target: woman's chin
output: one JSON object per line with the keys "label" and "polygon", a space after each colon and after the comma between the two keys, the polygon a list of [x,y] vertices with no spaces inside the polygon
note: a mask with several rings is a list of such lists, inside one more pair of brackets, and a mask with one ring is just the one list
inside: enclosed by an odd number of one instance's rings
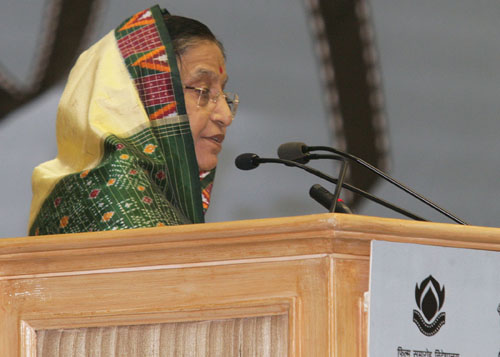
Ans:
{"label": "woman's chin", "polygon": [[217,156],[213,155],[209,155],[211,156],[205,156],[201,158],[197,158],[199,170],[202,171],[207,171],[211,170],[215,168],[217,164]]}

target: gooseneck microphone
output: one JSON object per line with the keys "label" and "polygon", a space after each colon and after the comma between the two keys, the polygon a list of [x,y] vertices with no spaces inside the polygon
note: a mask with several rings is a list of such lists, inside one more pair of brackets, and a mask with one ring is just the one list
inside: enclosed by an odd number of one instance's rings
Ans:
{"label": "gooseneck microphone", "polygon": [[281,159],[273,158],[262,158],[257,155],[253,153],[245,153],[239,155],[235,160],[235,166],[242,170],[251,170],[257,167],[262,163],[277,163],[284,164],[290,166],[296,166],[296,162]]}
{"label": "gooseneck microphone", "polygon": [[352,161],[368,169],[392,184],[408,193],[419,200],[457,223],[464,225],[468,225],[466,222],[447,211],[436,204],[403,184],[367,162],[353,155],[331,147],[323,146],[308,146],[301,142],[290,142],[281,145],[278,149],[278,156],[282,159],[290,160],[301,163],[306,163],[310,160],[331,158],[331,155],[309,154],[312,151],[328,151]]}
{"label": "gooseneck microphone", "polygon": [[[262,163],[277,163],[300,168],[312,174],[336,185],[338,184],[338,180],[313,168],[290,160],[271,158],[262,158],[253,153],[245,153],[239,155],[235,160],[236,167],[242,170],[250,170],[258,167]],[[418,221],[426,221],[426,219],[405,210],[394,205],[367,192],[344,182],[341,186],[368,199],[394,211]]]}
{"label": "gooseneck microphone", "polygon": [[235,160],[235,165],[238,169],[243,170],[250,170],[255,168],[259,166],[260,164],[258,155],[251,153],[246,153],[239,155]]}
{"label": "gooseneck microphone", "polygon": [[[352,210],[340,199],[335,197],[336,196],[319,184],[315,184],[310,188],[309,193],[310,197],[319,203],[331,212],[335,212],[353,214]],[[335,206],[331,203],[336,201],[337,205]]]}
{"label": "gooseneck microphone", "polygon": [[255,154],[251,153],[244,153],[246,154],[241,154],[235,159],[235,163],[236,167],[242,170],[249,170],[253,169],[257,167],[262,163],[278,163],[283,164],[287,166],[298,167],[310,173],[335,184],[337,184],[338,180],[330,176],[325,174],[320,171],[305,165],[292,161],[283,159],[273,158],[262,158]]}
{"label": "gooseneck microphone", "polygon": [[[345,159],[341,157],[330,155],[335,159],[342,161],[341,171],[336,184],[335,194],[331,194],[330,192],[323,188],[326,193],[312,188],[313,194],[310,190],[310,196],[325,207],[331,212],[336,212],[337,205],[342,206],[339,211],[342,213],[347,213],[343,206],[347,207],[346,205],[339,201],[340,192],[343,185],[347,170]],[[236,167],[242,170],[250,170],[256,168],[262,163],[274,162],[275,163],[281,163],[290,166],[299,166],[294,162],[287,162],[287,160],[267,158],[261,158],[257,155],[252,153],[246,153],[238,156],[235,160]],[[320,171],[313,172],[314,169],[304,166],[303,169],[309,172],[326,179]],[[329,203],[327,208],[325,205],[327,199]],[[322,188],[322,186],[318,185],[317,186]],[[327,196],[328,193],[331,197]]]}

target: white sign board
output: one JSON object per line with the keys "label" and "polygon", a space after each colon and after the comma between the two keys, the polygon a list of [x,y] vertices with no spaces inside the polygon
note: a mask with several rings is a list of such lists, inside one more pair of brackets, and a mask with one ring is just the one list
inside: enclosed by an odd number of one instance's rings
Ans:
{"label": "white sign board", "polygon": [[369,357],[399,356],[423,357],[462,357],[487,356],[500,357],[500,252],[438,247],[431,246],[373,241],[372,245],[370,274]]}

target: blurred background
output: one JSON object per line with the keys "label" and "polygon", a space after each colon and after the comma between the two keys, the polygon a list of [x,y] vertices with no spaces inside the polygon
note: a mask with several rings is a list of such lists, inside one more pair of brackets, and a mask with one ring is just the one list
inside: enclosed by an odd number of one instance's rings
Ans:
{"label": "blurred background", "polygon": [[[471,224],[498,227],[500,164],[500,42],[499,30],[500,4],[495,1],[374,0],[370,1],[265,0],[168,0],[158,4],[174,14],[195,18],[207,24],[222,41],[227,51],[227,68],[230,78],[227,89],[239,93],[241,102],[238,114],[229,130],[220,159],[210,208],[207,214],[207,222],[301,215],[326,212],[324,208],[310,198],[308,192],[311,185],[319,182],[332,192],[335,187],[298,169],[265,163],[252,171],[240,171],[234,165],[234,159],[239,153],[252,152],[264,157],[275,157],[278,146],[284,142],[301,141],[309,145],[326,145],[349,151],[385,170],[394,177]],[[31,196],[31,172],[35,166],[56,156],[55,123],[57,107],[67,75],[66,67],[74,63],[75,56],[134,13],[155,4],[144,0],[47,1],[3,0],[0,24],[0,238],[26,236]],[[353,168],[348,181],[365,188],[373,194],[433,221],[452,222],[388,183]],[[378,205],[343,194],[358,214],[386,217],[405,218]],[[332,176],[339,170],[331,161],[310,164]]]}

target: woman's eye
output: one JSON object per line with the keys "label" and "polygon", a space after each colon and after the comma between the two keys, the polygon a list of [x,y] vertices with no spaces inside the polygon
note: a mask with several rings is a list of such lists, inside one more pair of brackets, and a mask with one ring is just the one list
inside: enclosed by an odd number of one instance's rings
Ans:
{"label": "woman's eye", "polygon": [[209,99],[210,90],[207,88],[200,88],[199,90],[200,96],[204,99]]}

